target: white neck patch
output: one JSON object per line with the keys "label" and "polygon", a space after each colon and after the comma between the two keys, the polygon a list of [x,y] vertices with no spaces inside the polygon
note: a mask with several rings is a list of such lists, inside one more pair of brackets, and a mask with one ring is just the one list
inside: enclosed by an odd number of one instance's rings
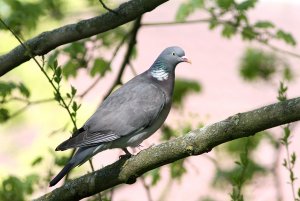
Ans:
{"label": "white neck patch", "polygon": [[151,75],[155,78],[160,81],[167,80],[169,75],[169,74],[165,69],[161,68],[156,68],[158,69],[152,69],[151,71]]}

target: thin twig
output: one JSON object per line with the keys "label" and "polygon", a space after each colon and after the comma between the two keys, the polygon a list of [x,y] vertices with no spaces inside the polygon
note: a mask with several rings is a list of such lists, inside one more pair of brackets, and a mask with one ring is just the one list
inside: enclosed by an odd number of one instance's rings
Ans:
{"label": "thin twig", "polygon": [[152,196],[150,191],[150,187],[146,182],[144,176],[142,176],[140,177],[143,187],[145,188],[148,200],[149,201],[153,201]]}
{"label": "thin twig", "polygon": [[67,106],[66,102],[64,100],[60,95],[60,93],[58,89],[54,84],[44,69],[41,65],[33,55],[30,49],[26,46],[12,29],[0,18],[0,22],[8,29],[19,42],[23,47],[23,48],[27,50],[27,54],[33,59],[47,79],[52,86],[54,90],[60,97],[61,101],[63,105],[67,111],[75,128],[77,129],[77,126],[75,120],[72,115],[71,112]]}
{"label": "thin twig", "polygon": [[278,146],[274,155],[275,157],[275,159],[272,165],[271,172],[273,177],[275,190],[276,192],[276,197],[277,201],[282,201],[283,199],[281,187],[280,177],[278,173],[278,169],[280,162],[280,153],[282,149],[282,146]]}
{"label": "thin twig", "polygon": [[[298,200],[296,198],[295,189],[295,185],[294,183],[296,178],[294,177],[294,173],[293,171],[294,165],[291,160],[291,156],[289,148],[289,143],[290,145],[289,139],[286,140],[288,141],[283,143],[286,153],[286,157],[285,162],[286,164],[284,165],[287,170],[288,170],[289,174],[290,183],[293,199],[294,201]],[[289,124],[287,124],[286,127],[288,129],[290,129]],[[290,137],[289,135],[288,139]]]}
{"label": "thin twig", "polygon": [[79,97],[82,98],[92,90],[98,83],[101,79],[102,77],[99,75],[95,81],[81,94],[80,93]]}
{"label": "thin twig", "polygon": [[133,65],[132,66],[132,62],[128,62],[130,63],[128,64],[131,70],[133,75],[136,76],[137,74],[137,73]]}
{"label": "thin twig", "polygon": [[[28,51],[27,52],[32,59],[33,59],[40,69],[52,86],[55,91],[60,97],[60,99],[64,108],[66,109],[70,117],[75,129],[77,130],[77,127],[75,119],[72,115],[70,110],[68,106],[62,97],[61,98],[60,92],[56,86],[54,84],[44,69],[41,65],[32,54],[31,51],[21,40],[11,28],[0,18],[1,23],[10,31],[23,47],[24,48]],[[74,154],[76,150],[74,149],[73,148],[70,159]],[[30,104],[27,105],[27,106],[22,109],[25,110]],[[94,172],[93,168],[94,169],[92,165],[91,165],[91,168]],[[66,176],[66,179],[68,179],[68,173]],[[90,164],[92,164],[90,160]]]}
{"label": "thin twig", "polygon": [[105,100],[117,85],[121,84],[121,79],[124,71],[127,65],[130,61],[130,58],[133,51],[133,49],[136,43],[136,39],[138,31],[141,26],[141,20],[142,16],[140,16],[140,17],[136,19],[133,25],[130,38],[128,44],[127,50],[123,61],[121,65],[121,67],[115,80],[110,88],[107,92],[104,97]]}
{"label": "thin twig", "polygon": [[[206,23],[211,21],[213,19],[211,18],[208,18],[204,19],[199,19],[183,21],[176,21],[158,22],[154,22],[144,23],[141,25],[145,27],[158,26],[168,26],[181,25],[185,25],[201,23]],[[264,45],[271,49],[280,53],[286,54],[297,58],[300,58],[300,54],[295,53],[290,51],[279,48],[273,45],[268,43],[264,40],[262,39],[256,38],[259,43]],[[219,20],[218,23],[223,24],[227,23],[227,24],[232,22],[224,20]]]}
{"label": "thin twig", "polygon": [[103,8],[110,12],[114,13],[114,14],[118,15],[118,12],[115,11],[106,6],[102,0],[99,0],[100,4],[104,7]]}
{"label": "thin twig", "polygon": [[209,18],[204,19],[189,20],[185,21],[174,21],[160,22],[156,22],[142,23],[141,26],[146,26],[144,27],[150,26],[148,27],[153,26],[166,26],[183,25],[195,24],[200,23],[209,22],[213,19]]}
{"label": "thin twig", "polygon": [[[109,62],[109,64],[110,66],[112,62],[116,56],[122,46],[126,40],[128,36],[128,35],[127,33],[116,47]],[[101,79],[101,78],[100,74],[95,81],[81,94],[80,93],[79,97],[82,98],[94,88],[98,83]]]}

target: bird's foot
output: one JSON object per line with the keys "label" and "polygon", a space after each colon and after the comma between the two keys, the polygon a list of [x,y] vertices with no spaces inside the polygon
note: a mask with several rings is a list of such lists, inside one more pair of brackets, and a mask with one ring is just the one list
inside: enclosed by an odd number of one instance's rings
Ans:
{"label": "bird's foot", "polygon": [[119,159],[128,158],[129,158],[133,155],[126,149],[128,148],[123,148],[122,150],[126,153],[124,155],[120,155],[119,158]]}

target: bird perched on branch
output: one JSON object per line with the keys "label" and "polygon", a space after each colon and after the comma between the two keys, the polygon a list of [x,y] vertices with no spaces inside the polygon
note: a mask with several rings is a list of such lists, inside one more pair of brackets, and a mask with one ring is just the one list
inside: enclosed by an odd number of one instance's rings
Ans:
{"label": "bird perched on branch", "polygon": [[175,69],[176,65],[182,62],[191,62],[185,56],[184,50],[176,46],[165,48],[148,70],[132,79],[108,96],[94,113],[81,128],[76,131],[70,138],[59,145],[55,151],[61,151],[72,148],[79,148],[71,159],[55,178],[50,182],[50,186],[54,186],[73,168],[84,163],[96,154],[107,149],[120,148],[124,150],[126,154],[130,154],[126,147],[135,147],[159,129],[165,120],[171,108],[175,77]]}

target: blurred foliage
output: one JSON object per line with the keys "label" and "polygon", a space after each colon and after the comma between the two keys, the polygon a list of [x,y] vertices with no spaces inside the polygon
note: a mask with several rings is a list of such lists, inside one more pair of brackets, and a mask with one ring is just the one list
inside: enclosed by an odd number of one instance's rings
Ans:
{"label": "blurred foliage", "polygon": [[[229,182],[231,182],[235,185],[238,182],[236,177],[240,177],[241,171],[243,171],[243,178],[246,180],[251,180],[256,174],[260,173],[265,174],[268,170],[267,168],[255,162],[256,159],[253,154],[256,150],[260,143],[264,139],[269,139],[265,136],[273,136],[265,131],[263,131],[251,137],[243,138],[232,141],[227,143],[222,146],[220,151],[230,154],[233,158],[238,154],[240,159],[238,162],[234,162],[238,165],[229,169],[223,169],[218,166],[215,176],[213,180],[213,186],[217,186],[221,187],[225,185]],[[247,170],[243,170],[247,168]]]}
{"label": "blurred foliage", "polygon": [[7,121],[10,117],[10,107],[8,107],[8,104],[12,101],[20,100],[24,100],[26,101],[29,97],[30,99],[30,92],[28,88],[24,83],[20,82],[21,83],[17,83],[10,81],[5,81],[7,82],[1,81],[0,82],[0,123],[3,123]]}
{"label": "blurred foliage", "polygon": [[291,80],[293,77],[293,73],[291,68],[287,62],[282,58],[272,52],[268,52],[257,49],[252,48],[248,48],[245,52],[241,60],[240,65],[240,75],[246,80],[251,81],[262,80],[267,81],[271,79],[275,74],[281,73],[285,80]]}
{"label": "blurred foliage", "polygon": [[[46,16],[50,19],[54,19],[58,20],[63,18],[64,14],[63,10],[65,5],[65,1],[61,0],[42,0],[30,1],[8,0],[0,0],[0,12],[3,19],[9,27],[12,27],[17,34],[20,35],[36,29],[40,19],[42,16]],[[0,24],[0,30],[5,28]]]}
{"label": "blurred foliage", "polygon": [[2,181],[2,185],[0,188],[0,200],[3,201],[23,201],[27,200],[25,195],[29,195],[32,194],[34,190],[34,186],[38,183],[39,177],[37,174],[33,174],[26,176],[26,178],[25,179],[21,179],[15,176],[10,176]]}
{"label": "blurred foliage", "polygon": [[265,44],[268,44],[269,41],[273,39],[277,39],[282,41],[290,45],[294,46],[296,45],[296,41],[290,33],[276,27],[272,22],[264,20],[259,20],[253,23],[250,22],[247,13],[248,11],[256,6],[257,0],[246,0],[242,1],[232,0],[188,0],[181,4],[177,12],[176,17],[176,21],[186,21],[189,16],[198,11],[205,12],[208,14],[208,23],[210,29],[214,29],[217,27],[222,27],[222,34],[225,38],[229,38],[240,33],[242,39],[247,40],[256,40]]}
{"label": "blurred foliage", "polygon": [[86,70],[91,77],[98,75],[104,77],[111,69],[110,65],[112,61],[116,55],[112,55],[112,57],[108,59],[102,54],[109,52],[114,48],[118,48],[119,45],[124,43],[127,36],[128,29],[126,25],[113,29],[113,31],[109,31],[90,38],[79,41],[74,42],[67,45],[60,49],[56,49],[48,58],[48,66],[58,59],[58,56],[64,56],[67,58],[66,62],[62,66],[62,73],[65,79],[76,78],[79,70]]}
{"label": "blurred foliage", "polygon": [[242,138],[232,141],[229,142],[223,145],[222,146],[222,150],[226,151],[226,153],[233,155],[240,152],[243,148],[247,146],[247,151],[250,152],[254,151],[260,145],[261,141],[267,137],[269,134],[271,137],[271,134],[266,131],[262,131],[262,132],[257,133],[253,136],[250,138]]}
{"label": "blurred foliage", "polygon": [[202,88],[199,82],[194,80],[181,79],[177,78],[175,82],[175,84],[173,96],[173,105],[176,107],[182,106],[185,97],[189,94],[193,92],[197,92],[197,93],[201,92]]}

